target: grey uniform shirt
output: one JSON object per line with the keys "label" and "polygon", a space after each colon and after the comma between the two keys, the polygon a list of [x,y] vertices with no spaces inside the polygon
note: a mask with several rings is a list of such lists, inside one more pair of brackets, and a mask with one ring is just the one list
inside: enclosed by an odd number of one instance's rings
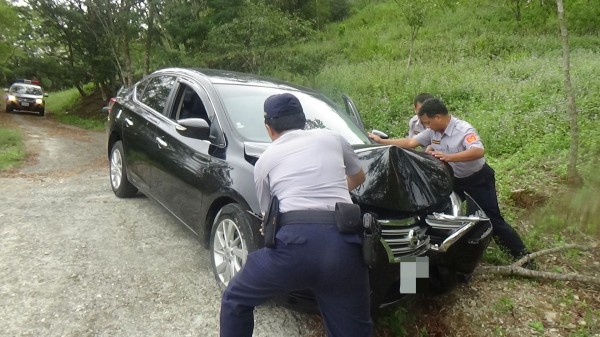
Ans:
{"label": "grey uniform shirt", "polygon": [[327,130],[292,130],[285,132],[269,146],[256,163],[254,170],[254,176],[261,212],[266,212],[272,195],[276,195],[280,202],[280,212],[284,213],[293,210],[333,210],[337,202],[351,202],[346,176],[357,174],[361,168],[360,161],[349,143],[340,134]]}
{"label": "grey uniform shirt", "polygon": [[[414,137],[421,145],[426,146],[430,145],[434,150],[449,154],[461,152],[473,147],[484,148],[479,136],[473,126],[464,121],[452,116],[450,122],[444,132],[438,132],[427,129]],[[485,163],[485,158],[480,158],[475,160],[463,162],[449,162],[454,171],[454,177],[461,178],[467,177],[480,170]]]}
{"label": "grey uniform shirt", "polygon": [[408,138],[412,138],[426,129],[423,125],[418,117],[418,115],[414,115],[409,121],[408,123],[409,127]]}

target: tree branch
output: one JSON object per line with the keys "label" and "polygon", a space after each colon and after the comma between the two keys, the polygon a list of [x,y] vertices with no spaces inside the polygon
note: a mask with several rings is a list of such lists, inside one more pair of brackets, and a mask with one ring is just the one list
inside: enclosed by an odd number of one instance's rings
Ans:
{"label": "tree branch", "polygon": [[573,273],[568,273],[566,274],[531,270],[521,267],[526,263],[538,257],[554,253],[571,249],[577,249],[583,251],[598,249],[600,247],[596,244],[585,246],[573,244],[543,250],[529,254],[510,265],[504,266],[486,266],[478,268],[475,272],[477,274],[490,274],[510,276],[511,275],[516,275],[526,277],[565,281],[573,281],[598,285],[600,285],[600,277],[590,276]]}

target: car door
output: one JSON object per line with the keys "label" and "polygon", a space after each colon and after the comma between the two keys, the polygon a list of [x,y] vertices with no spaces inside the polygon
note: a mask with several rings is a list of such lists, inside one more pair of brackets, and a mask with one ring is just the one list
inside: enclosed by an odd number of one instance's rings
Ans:
{"label": "car door", "polygon": [[175,81],[175,76],[159,75],[150,78],[138,84],[133,98],[123,105],[123,139],[126,164],[132,174],[132,179],[144,193],[154,194],[152,190],[157,162],[156,153],[158,149],[156,137],[159,119],[168,103]]}
{"label": "car door", "polygon": [[165,111],[165,115],[160,121],[159,132],[156,137],[158,148],[157,152],[158,166],[154,176],[156,194],[163,204],[192,230],[197,231],[197,226],[204,223],[204,213],[201,201],[214,180],[211,176],[211,157],[209,153],[214,146],[210,141],[208,131],[203,140],[184,136],[180,131],[186,129],[177,122],[183,119],[196,118],[204,119],[210,126],[214,118],[214,110],[209,101],[207,93],[199,84],[179,78],[172,105]]}

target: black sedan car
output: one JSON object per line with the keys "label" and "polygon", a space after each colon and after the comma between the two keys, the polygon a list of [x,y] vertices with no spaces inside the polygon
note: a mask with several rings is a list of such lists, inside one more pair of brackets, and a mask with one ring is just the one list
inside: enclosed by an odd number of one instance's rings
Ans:
{"label": "black sedan car", "polygon": [[[357,110],[349,98],[343,97],[343,107],[316,91],[276,80],[245,74],[219,70],[170,68],[157,71],[126,90],[110,105],[107,127],[111,187],[118,197],[131,197],[140,192],[156,200],[192,231],[210,251],[214,275],[221,286],[225,286],[244,264],[248,253],[263,246],[264,241],[259,232],[260,222],[253,214],[260,213],[253,178],[253,165],[270,142],[263,122],[263,103],[268,96],[289,91],[300,99],[307,118],[307,128],[325,128],[337,131],[353,145],[363,164],[368,180],[351,195],[363,211],[377,214],[382,231],[377,264],[371,271],[372,303],[375,308],[400,299],[400,262],[415,257],[428,257],[430,290],[439,291],[451,289],[460,275],[472,272],[490,241],[491,226],[482,213],[462,217],[460,201],[452,192],[452,174],[443,163],[425,153],[375,144],[368,138]],[[300,309],[315,307],[310,293],[300,291],[286,295],[284,300]]]}

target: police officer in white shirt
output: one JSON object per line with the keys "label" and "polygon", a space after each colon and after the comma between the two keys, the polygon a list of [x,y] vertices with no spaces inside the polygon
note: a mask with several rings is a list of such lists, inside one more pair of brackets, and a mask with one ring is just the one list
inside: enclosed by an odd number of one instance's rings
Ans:
{"label": "police officer in white shirt", "polygon": [[434,96],[428,93],[420,93],[414,98],[413,103],[415,115],[408,121],[409,129],[407,138],[412,138],[420,133],[426,129],[426,128],[422,123],[419,118],[418,111],[419,113],[420,108],[425,100],[432,98],[434,98]]}
{"label": "police officer in white shirt", "polygon": [[[517,259],[529,253],[518,234],[502,217],[498,204],[495,183],[495,172],[486,162],[484,158],[484,147],[475,129],[468,123],[450,115],[446,107],[441,100],[434,98],[425,101],[419,111],[419,116],[424,126],[429,128],[412,138],[394,139],[381,139],[378,135],[370,134],[370,138],[379,143],[399,146],[405,148],[413,148],[426,145],[428,153],[447,163],[452,167],[454,174],[454,190],[463,198],[466,191],[482,209],[490,219],[493,227],[493,236],[498,245]],[[532,262],[528,267],[536,268]]]}
{"label": "police officer in white shirt", "polygon": [[264,104],[266,129],[273,142],[260,157],[255,166],[255,181],[261,210],[264,214],[267,210],[272,196],[279,197],[280,227],[276,235],[276,244],[274,248],[263,248],[249,254],[245,266],[230,282],[223,295],[220,318],[220,333],[222,337],[252,337],[254,323],[253,312],[255,307],[278,295],[282,295],[290,291],[308,289],[315,294],[329,337],[370,337],[372,330],[368,268],[362,257],[361,238],[356,234],[343,234],[338,231],[333,213],[337,202],[352,203],[349,192],[364,182],[365,175],[358,158],[351,146],[340,134],[327,130],[304,130],[306,120],[300,101],[292,94],[287,93],[268,97]]}

